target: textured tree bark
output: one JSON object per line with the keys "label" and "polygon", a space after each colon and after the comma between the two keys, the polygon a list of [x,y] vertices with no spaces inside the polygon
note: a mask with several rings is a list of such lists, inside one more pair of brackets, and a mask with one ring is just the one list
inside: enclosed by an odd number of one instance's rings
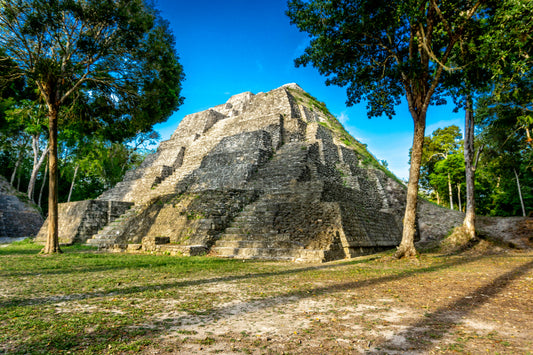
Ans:
{"label": "textured tree bark", "polygon": [[48,147],[45,147],[39,158],[39,135],[32,135],[32,146],[34,155],[32,171],[28,187],[27,195],[30,200],[33,200],[34,190],[39,170],[45,159],[48,152]]}
{"label": "textured tree bark", "polygon": [[451,209],[453,210],[453,194],[451,180],[450,173],[448,173],[448,184],[450,208]]}
{"label": "textured tree bark", "polygon": [[10,183],[13,187],[17,171],[22,159],[22,152],[19,152],[19,155],[15,164],[15,165],[10,181]]}
{"label": "textured tree bark", "polygon": [[20,191],[21,181],[21,175],[19,171],[17,182],[17,187],[15,188],[19,191]]}
{"label": "textured tree bark", "polygon": [[465,127],[464,150],[465,167],[466,189],[466,212],[463,224],[465,231],[469,234],[472,239],[476,238],[475,225],[475,175],[476,165],[474,161],[474,121],[472,100],[470,96],[466,97],[465,120]]}
{"label": "textured tree bark", "polygon": [[71,198],[71,196],[75,183],[76,176],[79,168],[79,165],[76,165],[72,180],[67,201],[68,202],[70,202]]}
{"label": "textured tree bark", "polygon": [[57,146],[57,141],[59,104],[50,104],[49,109],[49,172],[48,223],[48,234],[45,246],[42,252],[43,254],[61,253],[58,236],[58,191]]}
{"label": "textured tree bark", "polygon": [[520,183],[518,173],[517,175],[516,169],[513,169],[513,170],[516,180],[519,196],[520,201],[521,203],[522,213],[524,217],[526,217],[526,213],[522,195]]}
{"label": "textured tree bark", "polygon": [[414,238],[416,231],[416,217],[418,197],[418,187],[425,130],[425,111],[414,120],[414,132],[411,156],[411,162],[408,185],[406,207],[404,217],[402,239],[401,243],[396,252],[395,256],[398,258],[415,256],[417,252],[414,243]]}
{"label": "textured tree bark", "polygon": [[47,162],[45,165],[45,171],[43,177],[43,181],[40,190],[38,201],[38,206],[42,208],[41,201],[43,193],[43,192],[46,182],[48,175],[48,168],[49,166]]}
{"label": "textured tree bark", "polygon": [[461,186],[459,182],[456,187],[457,187],[458,206],[458,210],[461,211],[462,211],[461,194]]}

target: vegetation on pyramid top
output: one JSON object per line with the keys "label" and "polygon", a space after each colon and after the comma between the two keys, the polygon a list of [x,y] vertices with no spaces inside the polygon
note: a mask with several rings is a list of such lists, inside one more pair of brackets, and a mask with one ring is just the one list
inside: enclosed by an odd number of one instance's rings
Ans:
{"label": "vegetation on pyramid top", "polygon": [[362,164],[368,167],[368,166],[376,168],[384,172],[388,176],[403,184],[393,173],[388,170],[386,166],[379,162],[367,149],[367,145],[360,142],[350,135],[339,121],[327,108],[325,103],[318,100],[308,93],[302,90],[299,86],[287,85],[286,87],[294,98],[296,102],[305,106],[314,111],[320,112],[325,120],[319,122],[319,124],[329,129],[335,133],[340,141],[345,145],[355,150],[362,159]]}

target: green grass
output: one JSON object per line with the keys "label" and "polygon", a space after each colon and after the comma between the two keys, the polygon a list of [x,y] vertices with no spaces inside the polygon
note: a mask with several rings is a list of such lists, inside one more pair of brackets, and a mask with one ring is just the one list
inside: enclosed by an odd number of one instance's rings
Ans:
{"label": "green grass", "polygon": [[[162,255],[122,254],[99,253],[84,246],[64,246],[62,254],[47,256],[40,254],[42,246],[27,240],[0,248],[0,287],[2,294],[0,301],[0,352],[19,354],[51,354],[69,351],[79,353],[135,353],[147,347],[158,346],[152,342],[166,324],[157,321],[149,322],[154,316],[168,310],[170,300],[173,310],[200,317],[216,314],[219,303],[230,301],[232,296],[209,291],[210,285],[220,282],[237,282],[250,299],[261,299],[285,293],[288,289],[292,295],[308,295],[308,289],[313,287],[311,280],[329,281],[332,274],[324,273],[325,269],[289,263],[232,260],[208,257],[176,257]],[[279,287],[265,286],[276,284],[279,277],[283,279]],[[361,275],[368,271],[353,271],[347,274]],[[196,291],[203,287],[207,288],[199,297]],[[146,323],[156,324],[156,331]],[[211,338],[205,338],[202,342],[211,343]],[[347,262],[341,265],[351,265]]]}
{"label": "green grass", "polygon": [[[224,259],[209,257],[181,257],[161,255],[100,253],[82,246],[63,247],[64,254],[48,256],[39,254],[42,247],[28,240],[0,248],[0,353],[19,354],[56,354],[68,352],[86,354],[132,354],[145,351],[158,350],[179,352],[180,344],[198,344],[208,347],[221,338],[185,327],[179,328],[192,318],[197,321],[197,330],[206,324],[227,320],[227,305],[236,303],[253,304],[277,312],[282,312],[275,306],[296,299],[320,299],[325,296],[341,307],[347,302],[351,304],[373,297],[406,300],[413,298],[410,289],[401,294],[403,288],[394,288],[394,284],[406,280],[414,286],[421,282],[411,278],[424,277],[436,280],[446,276],[450,271],[461,272],[473,260],[469,257],[422,255],[414,261],[398,261],[391,259],[392,251],[360,258],[315,265]],[[171,327],[180,340],[173,345],[168,343],[161,344],[160,339]]]}
{"label": "green grass", "polygon": [[0,353],[60,353],[68,350],[81,353],[124,352],[135,352],[152,343],[151,330],[143,325],[148,317],[161,310],[160,299],[182,299],[179,308],[191,314],[203,314],[208,312],[213,300],[209,298],[198,299],[182,294],[184,288],[197,285],[230,276],[243,275],[254,268],[254,264],[207,257],[177,257],[146,255],[96,253],[91,247],[73,246],[62,247],[63,254],[48,256],[39,254],[43,246],[27,241],[0,248],[0,288],[9,295],[0,299]]}

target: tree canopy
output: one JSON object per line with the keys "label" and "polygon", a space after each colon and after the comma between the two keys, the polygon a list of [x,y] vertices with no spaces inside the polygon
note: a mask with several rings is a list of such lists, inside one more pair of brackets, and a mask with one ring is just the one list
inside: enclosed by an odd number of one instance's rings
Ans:
{"label": "tree canopy", "polygon": [[[28,82],[34,83],[47,107],[50,153],[49,236],[44,252],[55,252],[59,250],[57,239],[57,134],[63,119],[82,121],[77,127],[85,134],[97,129],[111,140],[119,141],[150,129],[153,124],[164,121],[184,100],[180,95],[183,72],[174,48],[174,39],[166,23],[152,5],[142,0],[2,0],[0,10],[0,46],[4,52],[0,58],[2,81],[24,78]],[[84,115],[71,115],[70,108],[86,110]],[[4,70],[9,63],[10,70]]]}

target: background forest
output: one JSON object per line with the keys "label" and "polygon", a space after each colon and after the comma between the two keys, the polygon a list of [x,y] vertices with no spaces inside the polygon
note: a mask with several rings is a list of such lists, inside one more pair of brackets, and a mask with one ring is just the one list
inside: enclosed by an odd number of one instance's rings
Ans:
{"label": "background forest", "polygon": [[[476,213],[480,215],[497,216],[525,216],[533,210],[533,182],[531,141],[527,136],[529,131],[523,126],[519,126],[515,117],[509,117],[503,122],[497,122],[492,126],[484,126],[478,129],[476,144],[478,155],[477,167],[475,177],[476,195]],[[466,191],[465,178],[465,165],[463,143],[463,135],[458,126],[454,125],[438,129],[426,136],[420,182],[421,192],[428,199],[438,204],[452,209],[464,211]]]}

